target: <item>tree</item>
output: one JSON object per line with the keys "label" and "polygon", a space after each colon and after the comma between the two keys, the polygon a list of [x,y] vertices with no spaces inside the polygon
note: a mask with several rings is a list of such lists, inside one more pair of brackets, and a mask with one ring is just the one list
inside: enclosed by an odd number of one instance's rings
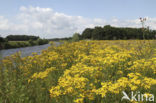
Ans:
{"label": "tree", "polygon": [[2,37],[0,37],[0,43],[6,42],[4,41],[6,40]]}
{"label": "tree", "polygon": [[72,41],[79,41],[80,39],[80,34],[78,33],[74,33],[72,39]]}
{"label": "tree", "polygon": [[4,48],[3,47],[5,40],[4,38],[0,36],[0,50]]}
{"label": "tree", "polygon": [[112,38],[111,34],[112,36],[112,27],[109,25],[107,25],[103,27],[103,31],[104,29],[105,34],[103,38],[104,40],[108,40]]}
{"label": "tree", "polygon": [[92,39],[95,40],[102,40],[104,36],[105,35],[102,27],[96,26],[98,27],[95,27],[92,33]]}
{"label": "tree", "polygon": [[82,38],[85,39],[91,39],[92,37],[92,35],[93,29],[89,28],[87,28],[83,31],[82,36]]}

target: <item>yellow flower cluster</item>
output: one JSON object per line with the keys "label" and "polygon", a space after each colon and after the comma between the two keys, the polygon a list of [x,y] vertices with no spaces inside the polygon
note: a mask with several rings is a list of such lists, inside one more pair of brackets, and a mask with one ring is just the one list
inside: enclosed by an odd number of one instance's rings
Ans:
{"label": "yellow flower cluster", "polygon": [[[69,95],[76,98],[76,99],[72,100],[75,102],[80,103],[85,101],[85,99],[92,100],[90,101],[95,100],[97,96],[101,95],[101,98],[107,97],[107,95],[114,94],[121,94],[123,90],[135,91],[140,90],[150,90],[151,86],[156,85],[155,73],[156,69],[156,61],[154,57],[152,58],[145,58],[143,54],[139,54],[139,58],[138,56],[138,52],[134,45],[140,45],[138,44],[131,44],[129,48],[126,47],[129,46],[128,42],[116,41],[114,41],[119,43],[112,45],[111,45],[110,41],[91,41],[87,42],[82,41],[78,43],[75,43],[75,47],[79,46],[79,48],[74,52],[74,56],[78,57],[73,61],[75,62],[72,67],[64,71],[64,73],[59,79],[57,86],[52,86],[51,90],[50,88],[50,93],[52,98],[59,97],[65,95]],[[152,55],[154,56],[156,52],[155,51]],[[83,42],[84,46],[81,45]],[[81,50],[83,47],[83,51]],[[120,45],[122,44],[123,46]],[[82,96],[79,95],[84,95]]]}
{"label": "yellow flower cluster", "polygon": [[[0,65],[0,69],[4,69],[5,72],[1,78],[6,77],[5,74],[10,75],[10,79],[6,79],[9,81],[14,80],[12,81],[21,80],[16,78],[24,78],[25,83],[20,83],[27,86],[24,86],[30,90],[27,95],[34,96],[35,100],[41,100],[47,103],[110,103],[116,103],[120,102],[123,95],[121,91],[126,91],[129,95],[131,91],[139,91],[145,93],[152,93],[156,95],[156,41],[154,40],[147,41],[135,40],[117,40],[111,41],[105,40],[107,41],[82,41],[69,43],[65,42],[57,47],[55,47],[53,43],[47,50],[43,50],[41,54],[33,53],[32,56],[28,56],[23,58],[20,57],[20,54],[13,55],[4,59]],[[12,87],[15,88],[17,85]],[[133,102],[138,102],[136,101],[130,101]],[[7,84],[6,82],[2,84]],[[9,97],[8,95],[4,97]],[[1,81],[0,85],[2,85]]]}
{"label": "yellow flower cluster", "polygon": [[115,83],[109,82],[105,82],[100,84],[103,86],[96,91],[97,94],[101,94],[103,98],[106,94],[107,93],[111,92],[110,93],[118,94],[124,90],[128,89],[129,87],[130,89],[130,90],[134,91],[140,88],[141,90],[141,88],[146,89],[150,89],[152,85],[156,85],[156,79],[155,79],[144,77],[140,74],[138,73],[130,73],[129,72],[128,77],[122,77],[118,79]]}

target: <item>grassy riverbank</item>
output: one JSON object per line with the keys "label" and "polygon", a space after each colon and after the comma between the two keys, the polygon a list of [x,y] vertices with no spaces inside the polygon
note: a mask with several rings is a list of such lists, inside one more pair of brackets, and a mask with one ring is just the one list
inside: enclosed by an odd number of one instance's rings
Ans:
{"label": "grassy riverbank", "polygon": [[39,45],[47,44],[49,41],[45,39],[37,39],[39,40],[35,40],[23,41],[9,41],[1,43],[1,49],[7,49],[16,48],[25,47]]}
{"label": "grassy riverbank", "polygon": [[41,38],[37,36],[27,35],[8,35],[8,36],[4,38],[2,37],[0,37],[0,51],[2,49],[6,49],[17,48],[30,46],[39,45],[41,45],[46,44],[50,41],[46,39],[41,39]]}
{"label": "grassy riverbank", "polygon": [[[136,92],[138,91],[142,94],[146,94],[142,98],[146,99],[147,94],[147,100],[152,99],[152,95],[151,94],[156,95],[156,40],[117,40],[111,41],[82,41],[70,43],[64,43],[57,47],[52,45],[47,49],[42,51],[40,55],[33,53],[33,56],[21,58],[19,53],[6,58],[0,62],[0,102],[5,103],[129,103],[130,101],[126,100],[120,101],[123,96],[122,91],[124,91],[130,96],[132,91]],[[138,101],[138,95],[137,98]]]}

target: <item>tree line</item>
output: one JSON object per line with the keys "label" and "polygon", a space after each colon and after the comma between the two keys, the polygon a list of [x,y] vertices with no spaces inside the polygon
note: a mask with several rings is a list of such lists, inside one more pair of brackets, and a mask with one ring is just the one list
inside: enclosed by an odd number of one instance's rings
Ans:
{"label": "tree line", "polygon": [[9,35],[5,38],[10,41],[22,41],[35,40],[39,39],[39,36],[25,35]]}
{"label": "tree line", "polygon": [[82,34],[75,33],[73,36],[74,37],[76,37],[82,40],[85,39],[100,40],[122,40],[137,39],[141,39],[139,40],[146,39],[156,39],[156,30],[151,30],[148,28],[136,28],[120,27],[115,27],[108,25],[107,25],[103,27],[97,26],[93,28],[86,28],[82,33]]}

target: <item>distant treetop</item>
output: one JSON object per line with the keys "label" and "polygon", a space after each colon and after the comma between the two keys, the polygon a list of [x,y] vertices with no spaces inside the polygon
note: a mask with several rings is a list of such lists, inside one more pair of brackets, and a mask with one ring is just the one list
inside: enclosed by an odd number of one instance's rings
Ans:
{"label": "distant treetop", "polygon": [[141,29],[143,28],[137,28],[121,27],[113,27],[109,25],[107,25],[103,27],[97,26],[93,28],[87,28],[82,32],[81,36],[83,36],[80,38],[85,39],[100,40],[114,40],[125,39],[123,40],[132,39],[156,39],[155,34],[156,36],[156,30],[150,30],[147,28]]}
{"label": "distant treetop", "polygon": [[8,35],[6,38],[10,41],[22,41],[35,40],[39,39],[39,36],[25,35]]}

